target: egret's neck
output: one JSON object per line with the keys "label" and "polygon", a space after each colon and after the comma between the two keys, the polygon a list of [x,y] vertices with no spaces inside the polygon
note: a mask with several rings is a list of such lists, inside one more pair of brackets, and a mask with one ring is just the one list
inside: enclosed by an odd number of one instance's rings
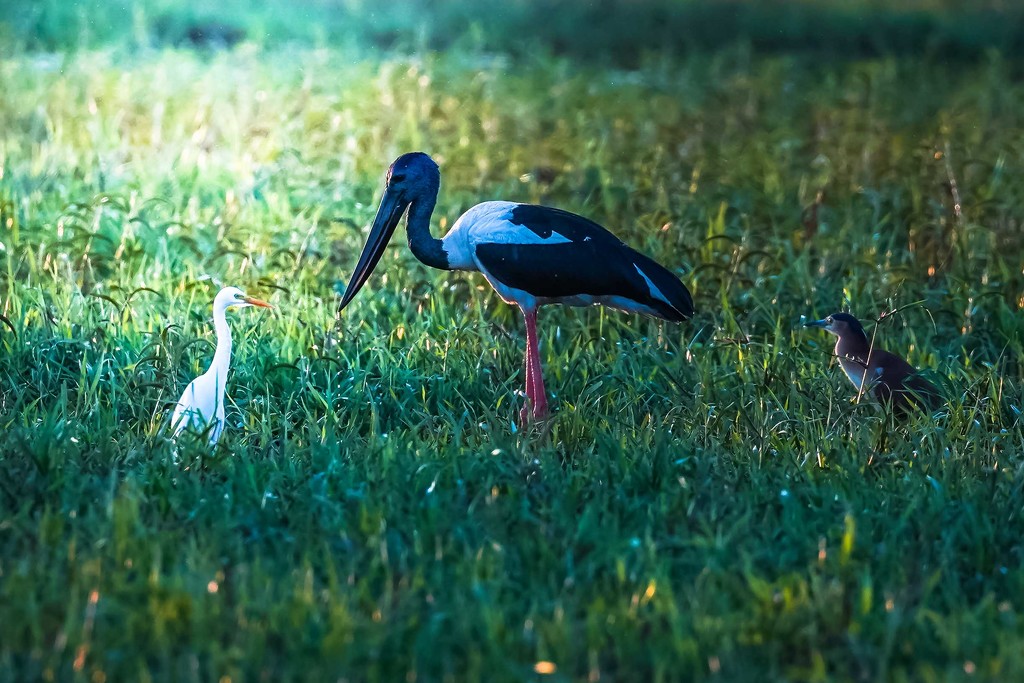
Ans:
{"label": "egret's neck", "polygon": [[231,331],[226,319],[226,311],[222,309],[217,309],[214,315],[215,330],[217,339],[216,351],[209,371],[217,373],[217,385],[222,392],[226,382],[232,349]]}
{"label": "egret's neck", "polygon": [[436,203],[438,188],[433,187],[424,192],[411,203],[408,214],[407,229],[409,247],[418,260],[431,267],[446,270],[450,269],[447,254],[444,249],[442,240],[433,237],[430,232],[430,218]]}

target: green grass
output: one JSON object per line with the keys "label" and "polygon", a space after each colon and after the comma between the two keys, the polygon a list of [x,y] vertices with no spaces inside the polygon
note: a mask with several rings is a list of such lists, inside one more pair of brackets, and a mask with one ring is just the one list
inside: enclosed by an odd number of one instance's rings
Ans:
{"label": "green grass", "polygon": [[[1024,435],[1024,272],[1024,90],[1017,62],[994,53],[964,62],[905,55],[866,60],[765,53],[751,41],[716,51],[648,52],[631,67],[542,50],[534,54],[489,49],[487,31],[436,54],[403,39],[387,49],[351,42],[244,41],[230,51],[199,51],[136,40],[158,24],[160,4],[126,12],[138,31],[52,53],[16,31],[0,67],[0,680],[735,681],[1004,681],[1024,679]],[[520,318],[476,276],[428,270],[396,238],[367,287],[337,322],[334,288],[354,266],[387,163],[411,148],[430,151],[442,164],[436,232],[477,201],[502,198],[548,203],[591,216],[680,274],[693,291],[700,314],[680,327],[600,309],[545,309],[541,314],[543,362],[555,412],[546,430],[517,425],[524,335]],[[824,334],[799,324],[847,306],[866,320],[901,307],[879,327],[880,343],[930,371],[951,395],[946,414],[893,431],[870,400],[856,405]],[[179,465],[160,431],[168,406],[213,354],[209,303],[221,282],[270,299],[277,311],[245,310],[231,317],[236,343],[229,388],[228,427],[215,453],[186,449]],[[67,25],[43,16],[41,27],[58,36]]]}

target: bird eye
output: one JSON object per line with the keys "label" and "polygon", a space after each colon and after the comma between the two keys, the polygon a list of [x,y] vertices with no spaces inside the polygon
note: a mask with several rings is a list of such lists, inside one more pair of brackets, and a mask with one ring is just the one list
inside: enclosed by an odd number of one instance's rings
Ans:
{"label": "bird eye", "polygon": [[830,325],[834,323],[834,318],[830,316],[826,319],[826,323]]}
{"label": "bird eye", "polygon": [[392,183],[397,182],[401,182],[405,180],[405,174],[394,174],[396,175],[392,175],[391,180]]}

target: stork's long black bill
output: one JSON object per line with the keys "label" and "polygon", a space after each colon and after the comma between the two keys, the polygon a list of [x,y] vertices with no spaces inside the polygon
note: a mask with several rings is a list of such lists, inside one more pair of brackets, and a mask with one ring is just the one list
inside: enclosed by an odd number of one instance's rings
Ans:
{"label": "stork's long black bill", "polygon": [[390,189],[386,188],[365,244],[339,306],[339,313],[350,303],[364,284],[378,263],[408,204]]}
{"label": "stork's long black bill", "polygon": [[818,327],[823,328],[827,327],[827,321],[823,319],[821,320],[813,321],[805,323],[803,327]]}

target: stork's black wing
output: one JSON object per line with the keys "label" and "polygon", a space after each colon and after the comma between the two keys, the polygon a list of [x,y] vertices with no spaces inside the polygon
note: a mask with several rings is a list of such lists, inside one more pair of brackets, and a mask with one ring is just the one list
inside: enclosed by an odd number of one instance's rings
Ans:
{"label": "stork's black wing", "polygon": [[476,246],[476,256],[491,276],[511,287],[525,291],[536,297],[557,299],[577,296],[622,297],[654,311],[659,316],[672,321],[680,321],[694,314],[691,294],[677,277],[655,261],[629,247],[603,227],[581,216],[553,208],[522,204],[510,211],[509,223],[523,227],[545,240],[556,233],[571,241],[547,244],[527,243],[481,243]]}

